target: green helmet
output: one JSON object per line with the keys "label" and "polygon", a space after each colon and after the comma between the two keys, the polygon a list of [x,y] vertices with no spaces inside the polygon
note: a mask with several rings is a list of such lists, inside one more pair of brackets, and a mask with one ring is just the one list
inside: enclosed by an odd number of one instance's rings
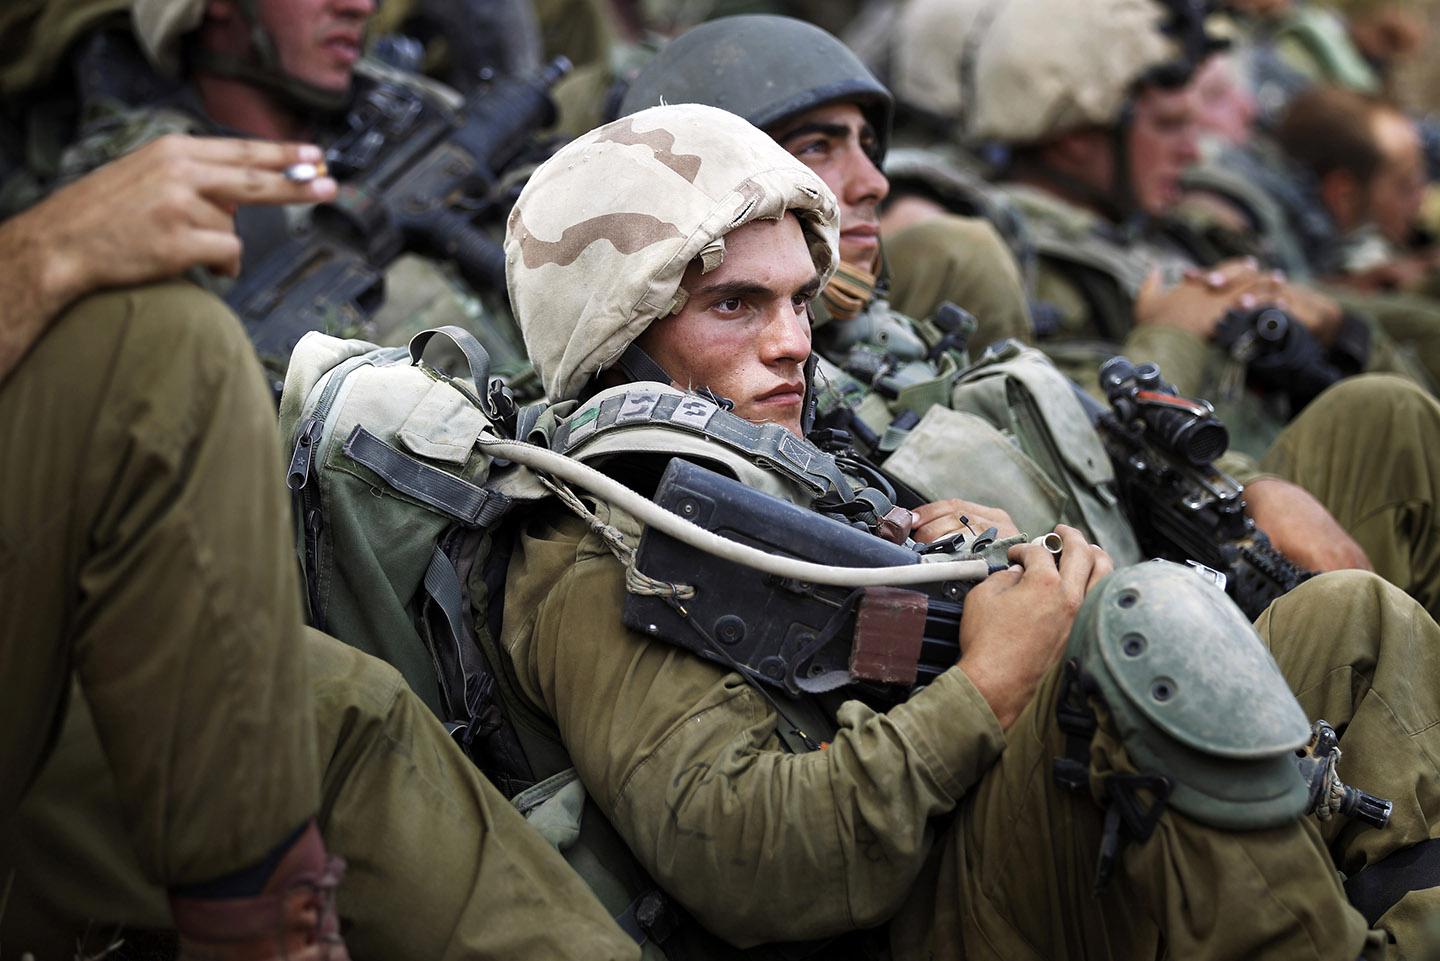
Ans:
{"label": "green helmet", "polygon": [[[238,8],[250,25],[252,48],[251,57],[241,58],[201,53],[196,61],[215,73],[261,86],[283,97],[301,109],[333,112],[344,108],[349,103],[349,92],[328,90],[303,81],[285,72],[280,62],[274,39],[262,23],[259,14],[259,0],[237,0]],[[132,15],[135,32],[148,58],[162,74],[174,77],[180,72],[182,38],[199,27],[204,18],[206,0],[133,0]]]}
{"label": "green helmet", "polygon": [[1293,753],[1309,740],[1310,725],[1267,649],[1245,617],[1222,591],[1187,568],[1156,560],[1118,570],[1089,593],[1072,628],[1066,655],[1077,662],[1084,687],[1105,702],[1126,751],[1139,771],[1170,781],[1169,805],[1202,823],[1229,829],[1250,829],[1274,826],[1297,818],[1304,810],[1309,796]]}
{"label": "green helmet", "polygon": [[730,111],[764,130],[817,106],[840,102],[857,102],[876,134],[879,161],[888,146],[894,103],[890,92],[843,42],[817,26],[785,16],[746,15],[721,18],[695,27],[668,43],[637,75],[620,104],[620,117],[663,103],[698,103]]}

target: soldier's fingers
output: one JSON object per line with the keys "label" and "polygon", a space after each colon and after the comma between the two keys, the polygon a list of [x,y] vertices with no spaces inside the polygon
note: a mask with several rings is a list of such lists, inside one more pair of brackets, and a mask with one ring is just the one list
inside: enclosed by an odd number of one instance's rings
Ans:
{"label": "soldier's fingers", "polygon": [[212,164],[266,169],[280,171],[292,165],[302,163],[319,163],[324,157],[323,151],[315,145],[250,139],[206,137],[181,138],[172,148],[196,160]]}
{"label": "soldier's fingers", "polygon": [[1090,576],[1085,588],[1086,595],[1106,576],[1114,571],[1114,564],[1112,558],[1100,546],[1091,544],[1087,546],[1094,561]]}
{"label": "soldier's fingers", "polygon": [[180,271],[193,266],[203,266],[217,274],[233,277],[238,275],[241,264],[242,245],[239,239],[233,232],[202,230],[196,230],[188,233],[185,239],[185,252],[182,258],[183,262]]}
{"label": "soldier's fingers", "polygon": [[323,202],[333,198],[337,188],[334,180],[326,177],[303,183],[293,182],[277,171],[245,166],[201,165],[194,171],[193,187],[213,202],[223,205],[260,205],[297,204]]}
{"label": "soldier's fingers", "polygon": [[1060,536],[1062,544],[1062,553],[1059,560],[1059,577],[1064,590],[1073,598],[1083,597],[1095,563],[1095,559],[1083,534],[1076,528],[1058,524],[1054,532]]}

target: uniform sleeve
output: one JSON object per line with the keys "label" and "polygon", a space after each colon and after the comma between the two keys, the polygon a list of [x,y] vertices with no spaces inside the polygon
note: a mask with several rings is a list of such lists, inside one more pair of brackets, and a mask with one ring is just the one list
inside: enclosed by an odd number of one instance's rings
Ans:
{"label": "uniform sleeve", "polygon": [[1157,364],[1165,380],[1174,385],[1182,396],[1204,398],[1209,378],[1208,370],[1212,356],[1212,347],[1192,332],[1178,328],[1152,324],[1136,327],[1129,332],[1122,346],[1122,353],[1136,364],[1151,362]]}
{"label": "uniform sleeve", "polygon": [[[549,586],[528,595],[537,599],[512,653],[524,683],[553,717],[588,791],[658,882],[711,930],[740,945],[821,937],[882,922],[899,908],[927,856],[932,838],[930,819],[948,812],[997,757],[1004,744],[1003,733],[982,697],[960,670],[954,668],[905,704],[881,714],[853,701],[839,711],[838,730],[826,749],[802,755],[787,754],[776,737],[777,715],[741,678],[669,645],[629,632],[620,621],[624,570],[574,524],[563,524],[525,537],[510,570],[512,583]],[[804,893],[805,910],[796,910],[794,899],[775,897],[784,891]]]}

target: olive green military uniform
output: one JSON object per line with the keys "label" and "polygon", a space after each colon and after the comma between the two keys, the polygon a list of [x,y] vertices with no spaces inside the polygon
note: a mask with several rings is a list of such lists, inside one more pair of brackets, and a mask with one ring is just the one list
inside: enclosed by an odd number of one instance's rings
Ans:
{"label": "olive green military uniform", "polygon": [[[318,632],[306,631],[302,646],[314,701],[313,732],[325,760],[318,817],[330,850],[346,858],[349,868],[337,897],[348,945],[357,957],[407,959],[630,959],[640,953],[558,855],[475,769],[392,668]],[[116,793],[84,700],[75,700],[55,751],[1,845],[14,867],[9,911],[0,920],[0,939],[43,960],[70,956],[78,943],[95,950],[123,931],[167,929],[170,921],[163,891],[146,880],[122,831]]]}
{"label": "olive green military uniform", "polygon": [[[981,957],[1153,957],[1156,923],[1167,929],[1175,957],[1351,957],[1359,952],[1364,927],[1338,905],[1333,869],[1317,852],[1312,825],[1227,836],[1179,816],[1165,816],[1159,835],[1126,853],[1124,875],[1098,902],[1088,896],[1099,842],[1099,815],[1089,800],[1061,793],[1050,779],[1050,760],[1065,750],[1054,719],[1058,672],[1053,672],[1009,734],[1003,734],[966,676],[956,668],[898,708],[882,715],[853,702],[839,710],[836,733],[824,751],[795,756],[781,747],[775,711],[736,675],[623,628],[624,569],[586,525],[556,510],[529,525],[508,573],[505,642],[526,698],[555,722],[589,793],[657,881],[710,928],[736,944],[816,938],[877,924],[901,910],[890,931],[896,956]],[[1275,605],[1260,625],[1307,713],[1350,721],[1347,737],[1372,746],[1345,754],[1344,776],[1406,799],[1387,833],[1326,825],[1338,863],[1351,867],[1429,835],[1427,816],[1435,794],[1437,687],[1411,675],[1416,663],[1432,666],[1440,632],[1414,603],[1370,575],[1340,574],[1316,580]],[[1124,765],[1123,753],[1108,734],[1091,761]],[[601,508],[600,517],[625,531],[635,524]],[[1130,940],[1104,944],[1101,928]],[[803,905],[776,895],[804,891]],[[953,825],[936,817],[958,809]]]}
{"label": "olive green military uniform", "polygon": [[272,404],[240,325],[211,295],[179,283],[93,296],[68,311],[0,388],[0,436],[5,450],[0,523],[0,577],[3,758],[0,849],[17,872],[2,941],[52,958],[81,931],[104,938],[112,925],[169,926],[165,886],[203,881],[248,867],[317,811],[330,847],[349,857],[352,871],[340,894],[342,912],[361,926],[357,950],[379,957],[632,957],[636,950],[556,855],[475,771],[393,669],[303,627]]}
{"label": "olive green military uniform", "polygon": [[254,863],[318,808],[319,763],[314,749],[309,688],[299,654],[301,611],[274,432],[272,408],[240,327],[216,300],[189,285],[176,284],[94,296],[69,309],[0,388],[0,480],[6,495],[0,503],[0,671],[8,692],[0,702],[0,731],[4,732],[0,818],[9,816],[48,750],[74,675],[95,716],[126,820],[146,875],[167,885],[205,881]]}
{"label": "olive green military uniform", "polygon": [[994,227],[982,219],[947,215],[919,223],[890,235],[885,240],[886,259],[891,273],[890,302],[904,315],[929,318],[943,302],[951,301],[974,315],[979,324],[968,345],[976,355],[991,344],[1004,339],[1032,340],[1032,326],[1024,288],[1017,264]]}
{"label": "olive green military uniform", "polygon": [[[522,341],[513,324],[503,291],[473,291],[449,264],[409,252],[396,259],[385,271],[385,300],[361,330],[335,328],[325,332],[343,336],[361,336],[384,345],[403,345],[418,331],[454,324],[475,334],[492,358],[492,370],[507,381],[521,398],[539,397]],[[109,101],[90,108],[78,140],[66,148],[59,161],[63,178],[73,179],[166,134],[221,135],[228,133],[203,115],[199,102],[188,100],[162,105],[126,105]],[[368,59],[357,66],[357,75],[399,83],[449,109],[459,103],[454,92],[430,80],[394,71]],[[223,296],[230,282],[196,269],[190,279]],[[302,208],[292,208],[286,211],[292,225],[303,224],[307,212]],[[329,127],[316,132],[319,143],[342,133],[344,128]],[[267,358],[267,362],[283,368],[283,358]]]}

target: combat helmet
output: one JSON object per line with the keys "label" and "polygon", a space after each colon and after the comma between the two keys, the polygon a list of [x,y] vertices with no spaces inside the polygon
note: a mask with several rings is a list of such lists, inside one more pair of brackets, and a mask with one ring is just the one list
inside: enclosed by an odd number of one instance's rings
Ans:
{"label": "combat helmet", "polygon": [[[261,21],[258,0],[236,0],[237,7],[250,26],[251,52],[249,57],[234,57],[205,52],[196,53],[197,63],[218,74],[262,86],[303,110],[333,112],[343,109],[349,101],[349,91],[333,91],[316,86],[287,73],[282,67],[274,38]],[[165,76],[178,76],[181,66],[182,38],[199,27],[204,17],[206,0],[133,0],[132,15],[135,32],[149,60]]]}
{"label": "combat helmet", "polygon": [[876,164],[882,160],[889,142],[893,113],[893,98],[888,90],[846,45],[825,30],[800,20],[776,15],[745,15],[720,18],[700,25],[671,40],[636,76],[620,104],[621,117],[660,104],[699,103],[728,110],[764,130],[815,107],[837,102],[856,102],[878,138]]}
{"label": "combat helmet", "polygon": [[1128,169],[1128,136],[1136,97],[1145,87],[1182,88],[1206,58],[1228,44],[1208,31],[1209,0],[1041,0],[1003,0],[980,22],[984,34],[975,41],[964,127],[970,140],[999,142],[1012,148],[1044,143],[1085,127],[1111,130],[1116,150],[1115,180],[1109,191],[1092,199],[1122,221],[1137,214]]}
{"label": "combat helmet", "polygon": [[988,22],[998,11],[1001,0],[910,0],[898,14],[893,39],[891,82],[895,96],[907,110],[941,121],[955,122],[961,119],[973,80],[973,62]]}
{"label": "combat helmet", "polygon": [[838,209],[834,197],[817,176],[762,132],[735,115],[711,107],[693,104],[655,107],[600,127],[568,144],[533,173],[508,218],[505,245],[508,292],[529,354],[552,402],[583,397],[595,384],[596,373],[615,365],[631,380],[671,381],[633,342],[655,321],[683,308],[687,295],[680,283],[689,264],[698,258],[708,272],[723,262],[726,234],[756,219],[776,219],[792,211],[799,219],[821,282],[828,280],[838,261]]}

